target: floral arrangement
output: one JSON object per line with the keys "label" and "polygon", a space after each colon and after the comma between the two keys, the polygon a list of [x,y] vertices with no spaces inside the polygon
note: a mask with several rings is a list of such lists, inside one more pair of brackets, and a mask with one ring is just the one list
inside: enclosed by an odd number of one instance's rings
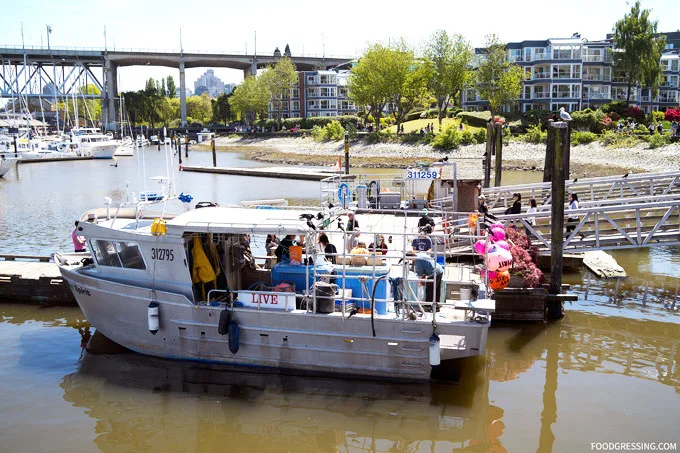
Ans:
{"label": "floral arrangement", "polygon": [[527,288],[535,288],[543,284],[544,280],[544,275],[542,271],[538,269],[535,263],[538,253],[537,247],[533,246],[530,239],[523,230],[518,229],[513,225],[507,226],[507,238],[510,245],[510,252],[513,258],[513,265],[510,270],[510,274],[519,275],[523,278],[523,286]]}

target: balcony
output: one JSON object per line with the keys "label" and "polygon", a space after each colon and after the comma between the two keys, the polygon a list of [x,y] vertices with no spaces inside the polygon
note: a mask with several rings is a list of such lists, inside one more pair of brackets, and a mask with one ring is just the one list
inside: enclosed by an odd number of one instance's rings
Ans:
{"label": "balcony", "polygon": [[678,101],[677,97],[675,96],[659,96],[659,102],[662,103],[677,103]]}
{"label": "balcony", "polygon": [[548,54],[546,53],[535,53],[532,55],[525,55],[524,60],[524,62],[530,62],[544,60],[549,60],[550,58]]}
{"label": "balcony", "polygon": [[608,55],[590,55],[586,54],[582,56],[582,61],[585,63],[611,63],[611,56],[607,54]]}
{"label": "balcony", "polygon": [[595,93],[583,93],[582,99],[587,100],[607,100],[611,99],[611,96],[609,92],[599,92]]}
{"label": "balcony", "polygon": [[538,73],[534,73],[534,74],[531,80],[545,79],[549,79],[551,76],[549,72],[542,72]]}
{"label": "balcony", "polygon": [[577,93],[573,96],[571,92],[563,92],[559,91],[561,92],[554,92],[552,98],[555,99],[560,99],[575,98],[579,98],[580,94]]}
{"label": "balcony", "polygon": [[609,75],[605,76],[604,74],[598,73],[584,73],[582,79],[585,81],[593,81],[610,82],[611,80],[611,76]]}

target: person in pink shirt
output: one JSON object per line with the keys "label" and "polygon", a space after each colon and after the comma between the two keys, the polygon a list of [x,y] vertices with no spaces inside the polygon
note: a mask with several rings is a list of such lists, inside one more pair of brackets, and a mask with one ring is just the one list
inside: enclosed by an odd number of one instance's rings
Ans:
{"label": "person in pink shirt", "polygon": [[86,238],[83,236],[78,235],[77,232],[78,221],[76,221],[74,230],[72,232],[72,239],[74,246],[74,251],[77,252],[82,252],[86,250]]}

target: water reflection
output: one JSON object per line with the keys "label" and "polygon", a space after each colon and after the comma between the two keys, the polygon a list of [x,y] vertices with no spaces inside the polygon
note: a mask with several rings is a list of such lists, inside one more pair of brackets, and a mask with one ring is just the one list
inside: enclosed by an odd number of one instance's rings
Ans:
{"label": "water reflection", "polygon": [[470,447],[478,451],[489,451],[490,442],[499,447],[501,408],[489,406],[486,398],[485,369],[470,363],[463,372],[459,385],[423,384],[419,383],[399,384],[235,371],[230,368],[162,360],[133,354],[111,355],[84,354],[77,372],[65,376],[60,384],[66,401],[86,409],[88,415],[96,420],[96,443],[100,450],[153,451],[191,451],[215,449],[273,451],[456,451]]}

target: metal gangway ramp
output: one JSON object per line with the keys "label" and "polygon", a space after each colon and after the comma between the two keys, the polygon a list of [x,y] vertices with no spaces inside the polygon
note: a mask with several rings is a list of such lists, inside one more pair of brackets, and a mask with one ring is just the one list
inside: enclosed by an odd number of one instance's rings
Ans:
{"label": "metal gangway ramp", "polygon": [[[680,170],[663,172],[632,174],[612,176],[565,180],[565,202],[570,193],[578,194],[580,203],[602,201],[619,200],[620,204],[635,202],[642,198],[647,197],[653,199],[664,196],[672,196],[680,199]],[[523,205],[527,204],[530,198],[535,198],[538,206],[551,204],[551,182],[546,182],[485,188],[482,192],[485,196],[489,211],[494,215],[503,213],[513,202],[513,193],[521,193]]]}
{"label": "metal gangway ramp", "polygon": [[[565,217],[578,217],[578,222],[574,224],[574,230],[564,235],[564,252],[583,252],[593,250],[607,250],[680,244],[680,194],[667,194],[665,195],[634,197],[626,198],[624,204],[620,198],[581,202],[580,209],[576,210],[565,209]],[[538,247],[540,254],[550,254],[551,244],[551,210],[549,206],[539,206],[537,214],[496,215],[497,220],[507,225],[512,224],[520,228],[525,228],[534,245]]]}

